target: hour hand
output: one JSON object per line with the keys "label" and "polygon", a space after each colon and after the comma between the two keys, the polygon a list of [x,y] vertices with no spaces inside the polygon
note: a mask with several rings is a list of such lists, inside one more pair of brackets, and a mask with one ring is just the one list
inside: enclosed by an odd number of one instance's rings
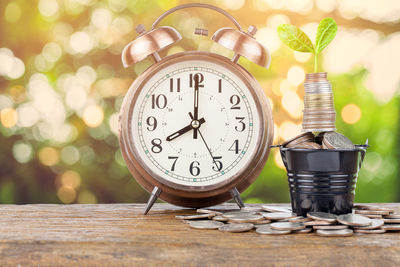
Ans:
{"label": "hour hand", "polygon": [[167,141],[171,141],[184,134],[188,132],[196,127],[197,129],[203,122],[204,124],[205,120],[206,119],[202,118],[198,121],[199,123],[199,125],[193,126],[192,123],[177,131],[170,135],[166,138]]}

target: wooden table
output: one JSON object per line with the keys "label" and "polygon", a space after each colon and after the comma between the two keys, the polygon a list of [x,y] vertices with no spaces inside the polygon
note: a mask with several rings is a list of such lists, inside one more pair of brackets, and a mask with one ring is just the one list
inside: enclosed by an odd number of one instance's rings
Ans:
{"label": "wooden table", "polygon": [[[25,266],[78,266],[131,266],[136,265],[145,266],[178,265],[201,266],[209,265],[228,266],[331,266],[400,266],[400,232],[370,235],[360,235],[344,238],[326,238],[310,234],[298,234],[279,236],[258,235],[254,232],[240,233],[225,233],[214,230],[200,230],[190,229],[188,225],[173,217],[177,214],[191,214],[194,210],[186,210],[166,204],[156,204],[147,216],[141,215],[145,204],[58,205],[44,204],[46,205],[0,205],[0,265]],[[378,204],[382,206],[394,207],[400,211],[400,204]],[[232,204],[223,204],[222,208],[237,208]]]}

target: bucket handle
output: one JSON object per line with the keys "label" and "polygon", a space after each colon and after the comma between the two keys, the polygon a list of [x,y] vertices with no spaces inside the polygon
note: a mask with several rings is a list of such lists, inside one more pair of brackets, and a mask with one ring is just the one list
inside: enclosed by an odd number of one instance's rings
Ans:
{"label": "bucket handle", "polygon": [[361,169],[362,164],[364,160],[366,152],[366,149],[369,147],[368,142],[364,145],[355,145],[355,147],[361,154],[361,161],[359,163],[359,169]]}
{"label": "bucket handle", "polygon": [[287,163],[286,154],[286,150],[282,150],[281,147],[282,149],[282,145],[271,145],[270,148],[279,148],[280,150],[281,157],[285,167],[286,167],[286,169],[288,168]]}

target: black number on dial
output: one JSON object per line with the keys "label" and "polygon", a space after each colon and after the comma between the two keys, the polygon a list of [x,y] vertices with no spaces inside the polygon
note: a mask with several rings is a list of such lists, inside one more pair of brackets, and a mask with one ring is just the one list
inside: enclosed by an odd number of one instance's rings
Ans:
{"label": "black number on dial", "polygon": [[170,159],[174,160],[173,163],[171,167],[171,171],[174,171],[175,170],[175,166],[178,158],[177,156],[168,156],[168,159]]}
{"label": "black number on dial", "polygon": [[157,127],[157,119],[155,117],[151,116],[147,118],[146,121],[147,125],[148,125],[147,129],[150,131],[154,131]]}
{"label": "black number on dial", "polygon": [[193,87],[195,81],[197,83],[199,87],[203,87],[202,83],[204,80],[204,78],[203,74],[199,73],[195,73],[197,74],[190,74],[189,77],[189,87]]}
{"label": "black number on dial", "polygon": [[[172,78],[170,78],[170,92],[174,92],[174,79]],[[177,90],[175,91],[180,92],[180,78],[177,78],[176,81],[176,88]]]}
{"label": "black number on dial", "polygon": [[235,154],[238,154],[240,150],[239,149],[239,141],[237,138],[233,143],[229,149],[229,151],[235,151]]}
{"label": "black number on dial", "polygon": [[240,105],[239,107],[240,101],[240,97],[237,95],[232,95],[230,98],[230,102],[232,105],[231,109],[240,109]]}
{"label": "black number on dial", "polygon": [[195,161],[191,163],[189,167],[189,170],[192,176],[198,176],[200,173],[200,168],[198,166],[201,164],[197,161]]}
{"label": "black number on dial", "polygon": [[223,166],[223,163],[219,160],[222,159],[222,156],[213,156],[213,160],[214,166],[212,168],[213,170],[218,172],[222,170]]}
{"label": "black number on dial", "polygon": [[152,109],[155,109],[156,107],[160,109],[164,109],[166,107],[167,103],[167,97],[163,94],[158,95],[152,94]]}
{"label": "black number on dial", "polygon": [[241,125],[240,126],[236,125],[238,126],[235,126],[235,130],[239,132],[243,132],[245,130],[246,126],[246,124],[242,121],[246,118],[244,117],[236,117],[235,119],[239,121],[237,122]]}
{"label": "black number on dial", "polygon": [[157,138],[156,138],[151,141],[152,146],[151,151],[154,153],[159,153],[163,150],[162,149],[161,143],[162,143],[161,139]]}

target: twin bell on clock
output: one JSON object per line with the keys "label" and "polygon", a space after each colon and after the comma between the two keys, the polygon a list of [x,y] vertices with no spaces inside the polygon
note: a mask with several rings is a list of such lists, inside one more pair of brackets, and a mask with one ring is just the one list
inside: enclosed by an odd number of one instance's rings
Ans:
{"label": "twin bell on clock", "polygon": [[[154,64],[137,77],[126,94],[120,113],[120,130],[119,137],[122,154],[132,175],[143,188],[152,193],[145,209],[146,215],[158,197],[172,204],[188,207],[197,208],[220,204],[233,198],[240,207],[244,206],[239,194],[253,183],[265,165],[273,138],[273,121],[269,103],[260,85],[252,75],[236,62],[242,56],[259,65],[268,67],[270,60],[268,52],[253,36],[257,29],[251,25],[246,33],[232,16],[220,8],[208,4],[192,3],[178,6],[167,11],[156,20],[148,32],[142,24],[137,27],[138,37],[126,46],[122,54],[122,60],[125,67],[138,62],[150,56],[154,59]],[[162,19],[174,12],[186,8],[201,8],[218,12],[228,18],[236,28],[221,28],[214,33],[212,40],[234,52],[232,59],[213,53],[202,51],[188,51],[161,58],[158,52],[179,41],[182,37],[177,30],[168,26],[157,26]],[[208,31],[204,29],[194,29],[194,34],[208,35]]]}

